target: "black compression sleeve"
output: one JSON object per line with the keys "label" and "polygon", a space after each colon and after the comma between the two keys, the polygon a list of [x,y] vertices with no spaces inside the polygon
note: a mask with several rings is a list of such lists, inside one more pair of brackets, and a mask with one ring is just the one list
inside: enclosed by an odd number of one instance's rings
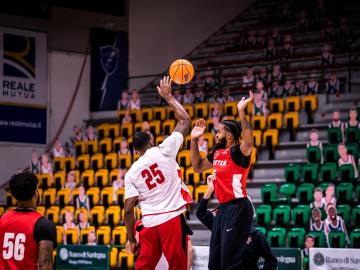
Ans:
{"label": "black compression sleeve", "polygon": [[246,156],[241,152],[240,145],[236,144],[237,145],[232,146],[230,150],[230,153],[231,157],[235,164],[236,164],[244,168],[248,168],[249,164],[250,166],[251,155],[247,156]]}
{"label": "black compression sleeve", "polygon": [[57,235],[56,228],[53,222],[48,219],[44,217],[41,217],[36,223],[34,227],[33,236],[34,234],[34,240],[38,243],[43,240],[53,241],[54,247],[56,247],[57,241]]}

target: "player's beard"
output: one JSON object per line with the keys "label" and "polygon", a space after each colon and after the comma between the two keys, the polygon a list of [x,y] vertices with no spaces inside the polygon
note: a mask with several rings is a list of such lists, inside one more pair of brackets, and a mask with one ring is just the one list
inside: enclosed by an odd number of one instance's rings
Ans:
{"label": "player's beard", "polygon": [[218,149],[224,149],[226,148],[227,140],[226,142],[226,137],[222,137],[222,139],[221,137],[215,145],[215,149],[217,150]]}

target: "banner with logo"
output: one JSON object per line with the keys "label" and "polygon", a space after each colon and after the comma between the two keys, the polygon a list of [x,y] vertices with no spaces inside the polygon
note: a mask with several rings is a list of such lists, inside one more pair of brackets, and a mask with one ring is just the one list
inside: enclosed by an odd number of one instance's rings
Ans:
{"label": "banner with logo", "polygon": [[[292,248],[271,248],[278,261],[278,270],[302,270],[301,265],[302,261],[300,249]],[[209,246],[194,246],[194,251],[193,270],[203,270],[208,269],[209,251]],[[260,270],[263,266],[264,262],[263,258],[260,258],[258,264]]]}
{"label": "banner with logo", "polygon": [[102,270],[109,269],[110,262],[109,255],[109,248],[106,246],[96,245],[92,246],[86,245],[61,245],[57,247],[56,265],[56,269],[62,270],[79,269],[83,269]]}
{"label": "banner with logo", "polygon": [[329,270],[327,269],[335,270],[360,270],[360,249],[353,249],[345,248],[341,249],[331,248],[311,248],[309,254],[309,270]]}
{"label": "banner with logo", "polygon": [[91,28],[91,86],[90,111],[103,111],[116,110],[119,99],[120,99],[122,90],[127,88],[128,72],[128,36],[127,32],[118,32],[97,28]]}
{"label": "banner with logo", "polygon": [[46,144],[47,138],[47,34],[45,33],[24,30],[4,27],[0,27],[0,113],[0,141],[10,142],[42,144]]}

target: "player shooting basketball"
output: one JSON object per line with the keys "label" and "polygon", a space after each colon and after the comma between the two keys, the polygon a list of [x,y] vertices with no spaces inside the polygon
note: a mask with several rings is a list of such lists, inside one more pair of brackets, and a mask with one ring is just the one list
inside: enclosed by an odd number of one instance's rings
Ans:
{"label": "player shooting basketball", "polygon": [[[191,160],[194,170],[199,173],[211,168],[213,168],[215,177],[214,182],[215,194],[220,203],[219,211],[215,217],[213,224],[210,244],[209,269],[241,269],[241,263],[245,245],[248,238],[252,223],[253,215],[253,209],[251,203],[247,198],[246,185],[248,175],[250,168],[250,157],[253,146],[253,137],[251,128],[245,117],[245,109],[249,102],[253,101],[253,94],[250,90],[247,100],[244,96],[237,106],[240,118],[240,123],[232,120],[225,120],[220,123],[216,135],[216,145],[206,158],[201,158],[198,145],[198,139],[204,134],[206,127],[206,123],[204,119],[199,119],[196,124],[191,133]],[[242,133],[241,144],[239,142]]]}

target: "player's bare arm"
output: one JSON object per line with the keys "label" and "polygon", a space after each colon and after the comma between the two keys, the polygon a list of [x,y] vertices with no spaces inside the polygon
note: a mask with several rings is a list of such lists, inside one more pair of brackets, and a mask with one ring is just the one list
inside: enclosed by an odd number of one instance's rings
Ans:
{"label": "player's bare arm", "polygon": [[41,270],[51,270],[53,267],[53,242],[48,240],[43,240],[39,242],[38,259],[38,269]]}
{"label": "player's bare arm", "polygon": [[245,110],[248,104],[249,103],[253,101],[254,97],[253,92],[249,90],[249,98],[246,99],[245,97],[242,98],[237,105],[238,111],[239,113],[243,136],[242,134],[242,142],[240,145],[241,152],[246,156],[250,156],[253,146],[253,136],[251,127],[245,116]]}
{"label": "player's bare arm", "polygon": [[124,212],[125,210],[125,223],[127,231],[128,239],[131,245],[131,251],[135,254],[137,253],[139,246],[138,248],[138,243],[136,242],[134,229],[135,219],[134,214],[134,210],[136,202],[138,199],[137,195],[136,197],[127,198],[125,201]]}
{"label": "player's bare arm", "polygon": [[171,85],[172,82],[169,76],[164,76],[160,81],[160,83],[158,87],[157,85],[157,89],[161,97],[165,98],[164,99],[173,110],[178,121],[177,125],[175,127],[174,131],[179,132],[184,136],[186,135],[189,129],[191,124],[191,120],[188,114],[181,104],[176,100],[172,94],[172,90]]}
{"label": "player's bare arm", "polygon": [[203,135],[206,129],[206,123],[204,119],[201,119],[197,120],[195,125],[191,133],[191,140],[190,149],[191,161],[193,168],[195,172],[200,173],[208,169],[212,168],[212,163],[206,158],[202,158],[200,155],[198,143],[199,138]]}

